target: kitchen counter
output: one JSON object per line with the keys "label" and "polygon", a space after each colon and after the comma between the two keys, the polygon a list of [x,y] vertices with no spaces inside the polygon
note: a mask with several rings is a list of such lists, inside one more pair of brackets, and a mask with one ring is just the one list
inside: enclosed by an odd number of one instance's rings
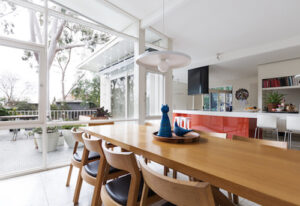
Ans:
{"label": "kitchen counter", "polygon": [[235,135],[243,136],[248,137],[253,137],[254,135],[258,115],[270,115],[278,117],[278,127],[279,131],[284,132],[286,129],[286,120],[287,116],[299,116],[299,113],[278,113],[256,112],[223,112],[211,111],[189,110],[173,110],[173,121],[176,116],[190,117],[190,128],[194,129],[203,130],[209,132],[216,132],[227,133],[229,138]]}

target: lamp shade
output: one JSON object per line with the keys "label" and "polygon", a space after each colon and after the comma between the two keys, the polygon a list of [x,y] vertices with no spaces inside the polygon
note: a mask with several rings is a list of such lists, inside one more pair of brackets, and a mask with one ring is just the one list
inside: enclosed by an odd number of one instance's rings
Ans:
{"label": "lamp shade", "polygon": [[189,65],[191,61],[191,57],[185,54],[180,52],[168,51],[154,51],[152,52],[147,52],[139,56],[136,61],[137,64],[145,67],[146,68],[157,69],[161,71],[162,72],[166,72],[170,69],[180,68]]}

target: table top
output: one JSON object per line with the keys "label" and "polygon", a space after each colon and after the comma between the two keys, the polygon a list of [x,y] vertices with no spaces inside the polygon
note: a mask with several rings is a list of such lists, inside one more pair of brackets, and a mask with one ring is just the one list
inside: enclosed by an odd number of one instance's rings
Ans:
{"label": "table top", "polygon": [[295,150],[286,150],[263,145],[255,144],[227,139],[222,139],[201,134],[200,141],[196,143],[186,144],[174,144],[155,141],[151,135],[159,128],[156,126],[148,126],[129,123],[119,123],[121,124],[88,127],[80,128],[84,131],[94,136],[101,138],[125,149],[144,156],[149,159],[201,180],[209,182],[214,185],[261,204],[266,205],[300,205],[300,152]]}

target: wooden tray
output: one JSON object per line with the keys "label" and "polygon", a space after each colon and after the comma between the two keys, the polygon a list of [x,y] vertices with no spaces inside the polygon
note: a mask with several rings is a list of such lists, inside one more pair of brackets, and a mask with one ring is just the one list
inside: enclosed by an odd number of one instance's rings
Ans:
{"label": "wooden tray", "polygon": [[173,132],[172,131],[173,136],[171,137],[165,137],[157,136],[157,133],[159,132],[154,132],[153,135],[154,139],[158,141],[172,143],[182,143],[182,144],[186,143],[190,143],[199,141],[200,137],[200,135],[198,133],[194,132],[190,132],[181,137],[182,136],[178,136]]}

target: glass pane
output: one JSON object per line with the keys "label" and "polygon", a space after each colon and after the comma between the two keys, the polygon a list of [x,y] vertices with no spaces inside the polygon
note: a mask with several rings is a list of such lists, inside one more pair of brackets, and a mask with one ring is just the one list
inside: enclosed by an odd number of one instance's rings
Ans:
{"label": "glass pane", "polygon": [[32,51],[0,46],[0,56],[2,57],[0,63],[1,67],[0,68],[0,121],[14,121],[37,120],[38,118],[39,85],[39,54]]}
{"label": "glass pane", "polygon": [[[50,71],[49,88],[49,99],[51,106],[51,120],[59,121],[80,120],[89,120],[96,114],[96,110],[100,105],[100,79],[98,74],[100,66],[98,61],[93,62],[98,54],[109,41],[114,37],[106,33],[101,32],[82,25],[66,21],[52,17],[50,17],[49,26],[48,54],[50,60],[49,64],[51,65]],[[108,113],[103,112],[99,115],[105,115],[105,119],[109,117]],[[58,39],[52,38],[58,36]],[[98,117],[103,118],[104,116]]]}
{"label": "glass pane", "polygon": [[112,108],[111,112],[113,117],[116,118],[125,118],[125,77],[120,77],[122,78],[115,79],[111,81],[111,106]]}
{"label": "glass pane", "polygon": [[129,77],[128,75],[128,81],[127,79],[128,83],[128,118],[133,118],[135,116],[134,111],[134,75],[130,75]]}
{"label": "glass pane", "polygon": [[161,115],[161,111],[160,110],[163,103],[164,97],[164,78],[162,74],[152,73],[148,72],[146,78],[146,83],[147,87],[146,92],[146,112],[147,116],[156,115]]}
{"label": "glass pane", "polygon": [[145,41],[148,43],[164,48],[168,48],[168,42],[167,38],[163,37],[160,35],[148,29],[146,29],[145,32]]}
{"label": "glass pane", "polygon": [[209,111],[210,109],[210,95],[209,94],[204,94],[203,97],[204,104],[203,102],[204,108],[203,107],[204,111]]}
{"label": "glass pane", "polygon": [[0,130],[0,175],[7,175],[15,172],[42,167],[42,153],[38,151],[38,146],[40,142],[35,139],[34,130],[35,128],[20,128],[16,129],[12,129]]}
{"label": "glass pane", "polygon": [[210,104],[211,106],[211,111],[218,111],[218,93],[212,93],[210,94],[211,98],[210,97],[211,102]]}
{"label": "glass pane", "polygon": [[10,2],[0,1],[0,36],[10,37],[10,38],[42,44],[43,42],[44,15],[38,12],[35,12],[31,10],[14,4]]}

